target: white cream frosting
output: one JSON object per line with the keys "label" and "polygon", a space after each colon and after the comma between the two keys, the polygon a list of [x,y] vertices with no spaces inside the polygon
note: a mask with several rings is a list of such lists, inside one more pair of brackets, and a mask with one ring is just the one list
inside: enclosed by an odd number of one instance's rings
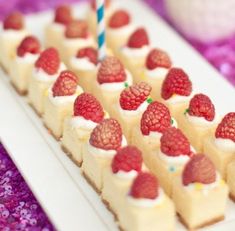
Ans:
{"label": "white cream frosting", "polygon": [[126,74],[126,80],[123,82],[106,83],[99,84],[99,86],[100,86],[102,90],[109,91],[119,91],[124,89],[125,87],[125,85],[123,84],[127,83],[128,85],[132,85],[133,79],[132,81],[132,77],[129,71],[127,70],[125,70]]}
{"label": "white cream frosting", "polygon": [[204,117],[200,117],[194,116],[189,115],[189,113],[186,113],[186,117],[190,123],[192,123],[199,126],[209,126],[207,127],[215,125],[217,122],[217,118],[215,118],[211,121],[206,120]]}
{"label": "white cream frosting", "polygon": [[135,29],[135,26],[132,24],[130,23],[128,24],[118,28],[114,28],[108,27],[107,30],[107,34],[110,36],[116,36],[114,37],[118,36],[116,37],[126,36],[130,35]]}
{"label": "white cream frosting", "polygon": [[[114,150],[106,150],[98,148],[97,148],[93,146],[88,142],[87,147],[88,147],[88,151],[92,154],[97,156],[100,157],[112,158],[116,153],[118,151]],[[121,147],[123,147],[127,145],[126,137],[122,136],[122,142]]]}
{"label": "white cream frosting", "polygon": [[167,103],[175,104],[189,101],[194,94],[192,91],[191,94],[188,96],[183,96],[175,94],[171,97],[169,99],[165,100]]}
{"label": "white cream frosting", "polygon": [[150,48],[148,45],[146,45],[140,48],[132,48],[125,46],[121,48],[122,51],[125,56],[132,57],[143,57],[147,56],[148,52],[149,54]]}
{"label": "white cream frosting", "polygon": [[65,105],[69,103],[73,103],[79,94],[83,93],[83,89],[78,85],[76,91],[73,95],[63,96],[55,96],[55,97],[53,96],[52,87],[48,89],[48,97],[51,102],[55,105],[57,106],[61,105]]}
{"label": "white cream frosting", "polygon": [[[230,139],[216,138],[215,137],[214,141],[216,145],[219,149],[221,149],[225,151],[231,152],[235,152],[235,142]],[[234,155],[235,157],[235,154]]]}
{"label": "white cream frosting", "polygon": [[94,63],[90,62],[89,58],[87,57],[77,58],[79,57],[72,57],[70,61],[71,66],[75,69],[79,70],[92,71],[96,69],[96,65]]}
{"label": "white cream frosting", "polygon": [[93,36],[90,36],[86,38],[68,38],[64,37],[64,41],[63,42],[66,48],[67,47],[80,47],[80,48],[89,46],[93,46],[95,43],[93,38],[91,37]]}
{"label": "white cream frosting", "polygon": [[205,196],[209,194],[209,191],[219,186],[220,186],[223,181],[222,181],[220,176],[219,173],[216,173],[216,178],[215,182],[209,184],[195,183],[191,183],[188,185],[183,187],[187,190],[191,191],[195,190],[198,191],[196,190],[201,190],[202,192]]}
{"label": "white cream frosting", "polygon": [[125,110],[121,108],[120,104],[118,104],[118,109],[121,115],[122,114],[128,116],[132,116],[139,115],[139,114],[144,112],[147,108],[149,104],[147,101],[145,101],[135,110]]}
{"label": "white cream frosting", "polygon": [[5,40],[20,40],[25,36],[27,35],[27,31],[25,29],[19,30],[8,29],[6,30],[2,29],[1,32],[1,37]]}
{"label": "white cream frosting", "polygon": [[146,68],[144,70],[145,76],[150,77],[148,78],[159,79],[164,79],[167,74],[169,69],[167,68],[162,67],[158,67],[152,70],[150,70]]}
{"label": "white cream frosting", "polygon": [[39,54],[26,53],[23,57],[17,55],[15,60],[17,64],[18,62],[19,64],[22,63],[34,64],[38,58],[39,56]]}
{"label": "white cream frosting", "polygon": [[98,124],[98,123],[91,121],[93,120],[88,120],[81,116],[76,116],[72,117],[70,122],[72,127],[77,128],[81,128],[87,130],[93,130]]}
{"label": "white cream frosting", "polygon": [[165,196],[163,191],[160,187],[159,192],[159,194],[157,198],[153,199],[142,198],[138,199],[140,198],[133,198],[132,196],[128,195],[127,196],[127,200],[133,205],[138,207],[142,207],[146,208],[153,207],[159,205],[164,202]]}
{"label": "white cream frosting", "polygon": [[64,32],[66,27],[65,26],[64,24],[55,22],[53,22],[47,26],[51,27],[53,30],[54,30],[58,32],[63,33]]}
{"label": "white cream frosting", "polygon": [[39,68],[35,68],[34,67],[33,72],[32,74],[35,79],[42,82],[54,82],[57,78],[59,75],[61,71],[66,70],[66,66],[62,63],[61,62],[59,69],[56,74],[51,75],[47,74],[43,69]]}
{"label": "white cream frosting", "polygon": [[114,174],[116,176],[123,179],[134,179],[138,174],[139,173],[135,170],[132,170],[128,172],[121,170],[118,171],[118,172]]}

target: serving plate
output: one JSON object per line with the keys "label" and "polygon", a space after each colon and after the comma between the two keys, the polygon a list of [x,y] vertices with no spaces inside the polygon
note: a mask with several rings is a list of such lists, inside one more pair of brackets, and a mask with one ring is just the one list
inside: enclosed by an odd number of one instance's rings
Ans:
{"label": "serving plate", "polygon": [[[0,70],[0,140],[4,145],[16,165],[54,225],[59,230],[73,231],[78,230],[89,231],[118,230],[112,216],[105,207],[96,193],[87,183],[82,176],[80,170],[62,151],[59,143],[54,140],[43,126],[42,122],[34,112],[28,105],[26,97],[20,97],[15,91],[11,85],[6,75]],[[171,56],[175,66],[183,67],[189,74],[192,80],[195,92],[203,92],[209,95],[215,103],[217,111],[221,116],[230,111],[235,111],[235,92],[233,87],[215,70],[189,45],[179,36],[146,5],[143,1],[137,0],[128,1],[120,0],[115,3],[129,10],[133,17],[136,24],[145,26],[149,32],[152,43],[156,46],[166,50]],[[49,22],[52,16],[52,12],[45,12],[37,14],[26,16],[26,22],[30,31],[42,39],[44,26]],[[225,220],[202,230],[225,231],[231,231],[235,229],[235,204],[229,201]],[[80,17],[84,17],[87,7],[86,3],[74,5],[76,15]],[[185,230],[181,224],[177,222],[177,230]]]}

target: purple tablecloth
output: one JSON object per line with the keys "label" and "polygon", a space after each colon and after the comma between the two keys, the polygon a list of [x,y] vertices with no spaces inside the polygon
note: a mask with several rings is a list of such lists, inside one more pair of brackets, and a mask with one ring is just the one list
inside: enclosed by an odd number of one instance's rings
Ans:
{"label": "purple tablecloth", "polygon": [[[50,230],[54,230],[50,222],[20,174],[8,155],[1,143],[0,145],[0,230],[6,231],[19,230],[24,230],[37,231],[41,230],[45,231]],[[188,41],[200,52],[232,83],[235,85],[235,36],[224,41],[222,41],[212,44],[200,44],[193,41]],[[61,2],[65,2],[63,0],[41,0],[37,1],[27,0],[0,0],[0,20],[10,11],[17,9],[25,13],[38,11],[53,7]],[[151,6],[158,13],[168,21],[164,8],[164,5],[162,0],[145,0],[145,2]],[[66,2],[79,2],[75,0],[68,0]]]}

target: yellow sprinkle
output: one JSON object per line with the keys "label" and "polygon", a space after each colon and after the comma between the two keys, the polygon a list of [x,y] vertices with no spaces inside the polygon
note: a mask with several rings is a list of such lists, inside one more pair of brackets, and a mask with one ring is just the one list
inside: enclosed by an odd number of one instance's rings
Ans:
{"label": "yellow sprinkle", "polygon": [[49,92],[48,93],[48,88],[46,91],[45,89],[44,96],[48,96]]}
{"label": "yellow sprinkle", "polygon": [[195,189],[198,190],[202,190],[203,188],[203,184],[199,183],[195,183]]}
{"label": "yellow sprinkle", "polygon": [[142,71],[140,75],[141,79],[146,80],[146,77],[144,71]]}
{"label": "yellow sprinkle", "polygon": [[108,112],[105,110],[104,111],[104,118],[109,118],[110,117]]}
{"label": "yellow sprinkle", "polygon": [[223,187],[225,185],[225,181],[222,179],[221,178],[220,183]]}

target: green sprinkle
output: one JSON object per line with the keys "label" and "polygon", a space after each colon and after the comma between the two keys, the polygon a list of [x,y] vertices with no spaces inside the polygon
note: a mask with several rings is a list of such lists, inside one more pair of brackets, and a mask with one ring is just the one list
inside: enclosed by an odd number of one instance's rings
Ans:
{"label": "green sprinkle", "polygon": [[171,117],[171,123],[173,126],[174,122],[174,121]]}
{"label": "green sprinkle", "polygon": [[124,83],[125,88],[127,88],[129,86],[127,82]]}
{"label": "green sprinkle", "polygon": [[147,103],[149,103],[149,104],[153,102],[153,99],[151,98],[147,98]]}
{"label": "green sprinkle", "polygon": [[185,116],[189,111],[189,109],[186,109],[184,113]]}
{"label": "green sprinkle", "polygon": [[169,169],[170,172],[175,172],[176,170],[177,169],[173,166],[170,166]]}

